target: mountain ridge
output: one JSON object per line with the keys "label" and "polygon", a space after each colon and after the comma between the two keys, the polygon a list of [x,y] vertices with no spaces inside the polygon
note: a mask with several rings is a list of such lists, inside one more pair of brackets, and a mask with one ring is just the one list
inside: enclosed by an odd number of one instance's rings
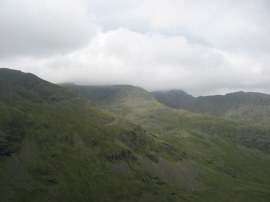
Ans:
{"label": "mountain ridge", "polygon": [[[0,97],[0,196],[3,201],[124,201],[178,201],[226,201],[265,202],[270,200],[270,171],[269,137],[270,131],[264,127],[260,127],[234,121],[226,121],[218,117],[170,108],[160,103],[148,92],[141,88],[130,86],[84,87],[78,86],[74,89],[49,84],[38,79],[37,85],[23,85],[23,89],[13,84],[7,89],[12,92]],[[29,83],[24,79],[20,84]],[[26,91],[28,96],[21,93]]]}
{"label": "mountain ridge", "polygon": [[[185,109],[193,112],[200,113],[204,113],[217,116],[228,119],[246,121],[267,124],[269,120],[270,110],[270,95],[262,93],[252,92],[244,92],[242,91],[230,93],[223,95],[201,96],[189,100],[186,102],[182,100],[186,98],[181,94],[174,95],[177,93],[174,91],[165,91],[162,93],[156,92],[152,92],[158,101],[170,107],[178,109]],[[177,96],[177,99],[174,98]]]}
{"label": "mountain ridge", "polygon": [[[167,165],[168,161],[160,156],[161,154],[172,155],[162,148],[166,142],[161,142],[149,132],[123,118],[95,107],[83,98],[76,95],[66,89],[47,82],[27,74],[9,70],[8,74],[15,74],[12,79],[2,91],[5,96],[0,96],[0,183],[1,187],[0,196],[2,201],[85,201],[147,201],[151,200],[162,201],[172,200],[183,201],[178,195],[171,196],[171,192],[180,193],[185,199],[187,192],[177,188],[171,183],[172,179],[167,178],[163,173],[165,168],[160,168],[155,165],[160,161]],[[189,163],[183,164],[172,164],[167,168],[173,168],[177,165],[181,167],[190,166]],[[62,99],[52,99],[60,95],[69,95]],[[20,95],[22,91],[27,91],[27,95],[37,95],[31,96]],[[6,75],[6,69],[4,73],[0,70],[0,77]],[[32,85],[32,78],[36,87],[29,85],[29,78]],[[149,171],[150,166],[155,168],[155,172]],[[178,180],[177,182],[183,186],[182,182]],[[21,76],[27,80],[20,80]]]}

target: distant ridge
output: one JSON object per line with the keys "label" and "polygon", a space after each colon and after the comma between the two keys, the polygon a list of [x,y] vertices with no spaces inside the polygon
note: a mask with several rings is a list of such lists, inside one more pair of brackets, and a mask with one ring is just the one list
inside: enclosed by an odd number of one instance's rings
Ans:
{"label": "distant ridge", "polygon": [[152,92],[152,95],[161,103],[170,107],[178,109],[185,109],[193,112],[200,113],[204,113],[231,119],[238,120],[268,123],[270,120],[270,95],[262,93],[250,92],[243,92],[243,91],[231,93],[224,95],[202,96],[195,98],[183,91],[179,90],[172,90],[168,91],[158,91]]}

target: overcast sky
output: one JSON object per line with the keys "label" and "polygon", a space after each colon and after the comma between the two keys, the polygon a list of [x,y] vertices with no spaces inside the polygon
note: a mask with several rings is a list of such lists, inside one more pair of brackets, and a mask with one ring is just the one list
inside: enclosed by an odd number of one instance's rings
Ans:
{"label": "overcast sky", "polygon": [[44,79],[55,83],[70,82],[81,84],[130,84],[139,86],[149,90],[182,89],[194,95],[222,94],[239,90],[250,91],[257,91],[270,93],[270,0],[120,0],[0,0],[0,67],[7,67],[33,73]]}

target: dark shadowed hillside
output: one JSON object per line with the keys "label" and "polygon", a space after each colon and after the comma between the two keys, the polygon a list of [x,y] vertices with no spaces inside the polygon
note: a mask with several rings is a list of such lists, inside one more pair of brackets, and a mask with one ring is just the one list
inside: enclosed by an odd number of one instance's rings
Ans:
{"label": "dark shadowed hillside", "polygon": [[20,71],[7,69],[8,68],[1,68],[0,75],[0,94],[2,99],[6,98],[7,99],[11,99],[24,101],[39,102],[48,102],[59,101],[70,98],[75,96],[67,90],[58,86],[43,80],[34,75],[30,73],[24,73]]}

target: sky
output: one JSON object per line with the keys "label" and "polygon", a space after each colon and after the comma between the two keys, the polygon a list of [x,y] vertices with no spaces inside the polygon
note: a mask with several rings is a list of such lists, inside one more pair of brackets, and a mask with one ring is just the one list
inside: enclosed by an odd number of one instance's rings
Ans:
{"label": "sky", "polygon": [[94,85],[128,84],[142,87],[149,91],[158,90],[181,89],[195,96],[203,95],[220,94],[237,91],[253,91],[270,93],[270,0],[137,0],[0,0],[0,67],[5,67],[33,73],[42,78],[54,83],[72,82],[77,84]]}

